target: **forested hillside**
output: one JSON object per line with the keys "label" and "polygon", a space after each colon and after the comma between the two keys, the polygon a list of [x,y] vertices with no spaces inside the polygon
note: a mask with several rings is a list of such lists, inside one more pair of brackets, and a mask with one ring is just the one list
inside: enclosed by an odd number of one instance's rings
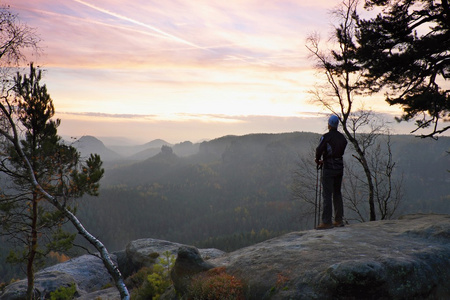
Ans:
{"label": "forested hillside", "polygon": [[[311,133],[296,132],[281,134],[255,134],[243,136],[227,136],[201,143],[197,154],[186,157],[178,157],[168,149],[146,160],[136,163],[107,169],[99,198],[85,198],[79,209],[79,217],[112,249],[122,249],[129,240],[145,237],[159,238],[206,247],[215,247],[225,250],[232,250],[288,231],[312,228],[312,216],[308,219],[303,215],[309,209],[301,202],[292,198],[291,189],[293,171],[299,168],[299,159],[305,158],[313,160],[312,152],[321,135]],[[450,155],[446,154],[450,147],[450,138],[441,138],[437,141],[409,136],[392,136],[391,141],[397,176],[403,176],[404,198],[398,214],[413,212],[427,212],[450,213],[450,172]],[[353,160],[350,147],[345,161]]]}
{"label": "forested hillside", "polygon": [[227,250],[234,249],[252,242],[274,236],[290,230],[297,230],[302,227],[295,201],[291,200],[289,187],[295,163],[299,156],[308,153],[318,138],[317,134],[305,133],[289,133],[287,134],[259,134],[243,136],[227,136],[201,143],[198,154],[187,157],[179,157],[169,151],[164,151],[142,162],[113,168],[106,170],[99,198],[86,199],[79,210],[79,214],[87,226],[100,229],[95,233],[114,249],[123,248],[129,240],[144,237],[151,237],[192,244],[204,244],[208,241],[220,248]]}
{"label": "forested hillside", "polygon": [[[212,247],[230,251],[288,232],[313,228],[313,215],[306,214],[313,208],[301,201],[293,199],[291,189],[294,171],[305,172],[299,163],[302,159],[313,162],[313,151],[319,139],[319,134],[300,132],[280,134],[254,134],[242,136],[226,136],[188,147],[198,149],[198,153],[188,156],[178,156],[168,145],[163,145],[158,154],[141,161],[130,160],[110,161],[105,162],[105,176],[101,181],[100,197],[84,197],[79,205],[77,214],[85,226],[112,250],[122,250],[130,240],[149,237],[194,245],[201,248]],[[441,137],[438,141],[410,136],[391,136],[391,145],[397,176],[403,176],[404,198],[397,214],[423,212],[450,213],[450,156],[447,152],[450,148],[450,137]],[[350,145],[345,157],[346,163],[351,163],[353,159]]]}

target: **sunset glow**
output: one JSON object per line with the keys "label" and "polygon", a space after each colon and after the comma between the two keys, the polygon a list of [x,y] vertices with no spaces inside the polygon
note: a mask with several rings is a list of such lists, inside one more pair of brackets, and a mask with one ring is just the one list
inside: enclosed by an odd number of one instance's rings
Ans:
{"label": "sunset glow", "polygon": [[[135,141],[144,142],[159,138],[174,142],[215,138],[228,134],[244,134],[258,132],[324,131],[323,122],[326,112],[310,103],[310,91],[317,80],[305,44],[306,36],[312,32],[320,32],[327,37],[331,29],[329,11],[340,2],[335,0],[303,1],[283,0],[277,1],[235,0],[226,1],[206,0],[191,1],[103,0],[11,0],[1,2],[10,6],[23,22],[35,28],[42,41],[43,56],[29,58],[46,70],[44,80],[54,101],[58,117],[62,119],[60,135],[126,136]],[[390,107],[381,100],[372,102],[374,110],[398,114],[399,109]]]}

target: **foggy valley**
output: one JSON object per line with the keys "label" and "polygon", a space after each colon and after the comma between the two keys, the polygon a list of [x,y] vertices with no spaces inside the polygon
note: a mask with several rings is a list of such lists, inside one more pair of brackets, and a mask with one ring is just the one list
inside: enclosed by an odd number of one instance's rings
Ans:
{"label": "foggy valley", "polygon": [[[196,144],[188,142],[173,145],[157,139],[144,145],[126,149],[117,147],[108,148],[95,138],[81,138],[77,147],[85,155],[94,151],[104,157],[105,175],[101,183],[100,197],[85,198],[79,208],[80,218],[114,250],[122,249],[130,240],[145,237],[151,237],[207,247],[215,247],[228,251],[264,239],[290,231],[312,228],[311,206],[293,197],[291,189],[294,172],[303,167],[298,163],[305,158],[313,164],[313,151],[319,139],[319,134],[303,132],[294,132],[279,134],[253,134],[241,136],[226,136]],[[417,138],[413,136],[400,135],[391,137],[393,159],[396,163],[395,176],[403,178],[403,200],[395,215],[421,212],[450,213],[449,185],[450,181],[450,155],[446,154],[450,146],[450,138],[442,137],[437,141]],[[346,209],[346,215],[350,222],[358,222],[350,211]],[[344,158],[348,164],[354,159],[349,149]]]}

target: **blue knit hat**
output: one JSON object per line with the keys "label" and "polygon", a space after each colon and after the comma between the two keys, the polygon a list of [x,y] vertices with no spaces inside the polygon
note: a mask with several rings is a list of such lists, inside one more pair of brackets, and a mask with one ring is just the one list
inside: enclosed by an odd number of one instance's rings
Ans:
{"label": "blue knit hat", "polygon": [[329,118],[328,123],[329,125],[334,128],[337,128],[339,123],[339,118],[335,115],[333,115]]}

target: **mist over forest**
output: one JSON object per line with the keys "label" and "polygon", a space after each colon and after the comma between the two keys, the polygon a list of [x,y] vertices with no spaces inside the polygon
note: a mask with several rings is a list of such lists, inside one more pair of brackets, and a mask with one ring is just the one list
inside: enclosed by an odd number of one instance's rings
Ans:
{"label": "mist over forest", "polygon": [[[313,152],[320,138],[320,134],[304,132],[292,132],[277,134],[252,134],[241,136],[225,136],[212,140],[194,144],[188,141],[173,145],[161,140],[156,140],[140,146],[105,146],[99,139],[89,136],[82,137],[73,144],[85,158],[91,153],[99,153],[104,163],[105,172],[98,197],[86,196],[79,201],[77,215],[84,225],[112,251],[124,250],[128,242],[141,238],[153,238],[188,244],[203,248],[215,247],[225,251],[232,251],[288,232],[313,229],[314,207],[292,196],[293,179],[295,172],[307,172],[301,161],[314,162]],[[425,139],[407,135],[390,136],[392,155],[395,162],[395,176],[402,179],[403,199],[394,216],[411,213],[450,213],[450,137],[441,137],[437,140]],[[349,144],[344,159],[348,166],[354,159]],[[344,211],[350,223],[358,222],[349,210]],[[7,249],[3,249],[2,266]],[[69,255],[77,255],[75,247]],[[309,188],[314,188],[315,182],[311,182]],[[8,278],[4,273],[0,279]],[[381,146],[384,140],[380,137]]]}
{"label": "mist over forest", "polygon": [[[123,249],[130,240],[148,237],[195,245],[199,247],[214,247],[229,251],[287,232],[313,228],[312,206],[292,197],[293,172],[302,171],[301,160],[307,160],[313,164],[313,152],[320,138],[319,134],[303,132],[277,134],[253,134],[241,136],[226,136],[197,144],[188,142],[172,145],[161,140],[156,140],[132,150],[107,148],[94,138],[89,142],[79,146],[82,153],[93,152],[91,146],[97,144],[97,153],[112,151],[118,155],[104,160],[105,173],[99,197],[86,197],[79,206],[78,215],[85,224],[113,250]],[[438,140],[422,139],[412,136],[400,135],[391,137],[392,156],[396,164],[394,176],[402,177],[403,199],[395,215],[421,212],[450,213],[450,172],[450,156],[447,152],[450,148],[450,138],[444,136]],[[354,159],[349,145],[344,159],[348,165]],[[346,211],[347,218],[351,219],[351,211]]]}

